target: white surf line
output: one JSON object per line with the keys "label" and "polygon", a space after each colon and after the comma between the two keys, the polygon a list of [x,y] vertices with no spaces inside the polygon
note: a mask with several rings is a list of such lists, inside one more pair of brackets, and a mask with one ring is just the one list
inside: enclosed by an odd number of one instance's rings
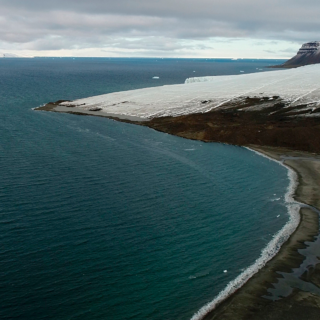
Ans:
{"label": "white surf line", "polygon": [[279,164],[280,165],[285,167],[288,171],[288,176],[290,182],[285,195],[285,200],[287,204],[289,215],[289,221],[274,235],[272,239],[262,251],[260,257],[251,265],[232,281],[227,284],[226,288],[221,291],[213,300],[205,305],[197,312],[193,316],[190,320],[201,320],[206,315],[217,307],[217,305],[234,293],[246,283],[252,276],[260,271],[266,264],[269,261],[278,253],[281,247],[289,238],[299,225],[300,221],[300,215],[299,213],[300,209],[304,204],[294,200],[293,196],[298,184],[298,177],[295,171],[281,162],[270,157],[255,150],[245,147],[247,149],[255,153]]}

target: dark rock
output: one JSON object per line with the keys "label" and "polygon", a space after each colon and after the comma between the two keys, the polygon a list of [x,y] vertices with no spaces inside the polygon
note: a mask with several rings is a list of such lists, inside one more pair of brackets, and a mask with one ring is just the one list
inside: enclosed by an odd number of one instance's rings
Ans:
{"label": "dark rock", "polygon": [[90,110],[88,111],[99,111],[103,109],[99,107],[92,107],[88,109]]}
{"label": "dark rock", "polygon": [[314,42],[309,42],[302,45],[302,46],[299,50],[296,55],[284,63],[285,64],[274,66],[270,66],[273,68],[292,68],[307,65],[320,63],[320,41],[312,41]]}

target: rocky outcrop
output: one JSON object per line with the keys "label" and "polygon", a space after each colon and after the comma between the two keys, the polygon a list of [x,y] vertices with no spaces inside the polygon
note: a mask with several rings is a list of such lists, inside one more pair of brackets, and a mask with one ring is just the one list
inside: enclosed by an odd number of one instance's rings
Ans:
{"label": "rocky outcrop", "polygon": [[281,65],[275,66],[273,67],[286,68],[293,68],[306,65],[320,63],[320,41],[312,41],[314,42],[309,42],[302,45],[302,46],[299,50],[296,55]]}
{"label": "rocky outcrop", "polygon": [[282,147],[297,150],[320,153],[320,118],[314,116],[320,109],[314,108],[309,108],[304,104],[292,106],[288,105],[278,96],[272,97],[250,97],[235,99],[226,103],[223,108],[214,109],[210,112],[184,115],[175,117],[161,117],[139,123],[141,125],[149,127],[159,131],[168,133],[189,139],[199,140],[207,142],[219,142],[243,146],[255,145],[265,146]]}
{"label": "rocky outcrop", "polygon": [[[279,96],[242,96],[227,101],[219,107],[207,112],[202,112],[176,116],[157,117],[147,121],[139,121],[119,118],[106,114],[105,117],[123,122],[136,124],[149,127],[161,132],[167,133],[188,139],[199,140],[207,142],[219,142],[243,146],[247,146],[254,145],[259,146],[282,147],[297,150],[320,153],[320,107],[316,101],[308,103],[291,103],[283,99]],[[59,111],[55,108],[60,106],[61,100],[54,103],[49,103],[34,110],[61,112],[79,115],[104,116],[100,113],[87,113],[88,109],[81,112],[75,111],[71,108],[70,111]],[[200,104],[208,104],[211,100],[202,100]]]}

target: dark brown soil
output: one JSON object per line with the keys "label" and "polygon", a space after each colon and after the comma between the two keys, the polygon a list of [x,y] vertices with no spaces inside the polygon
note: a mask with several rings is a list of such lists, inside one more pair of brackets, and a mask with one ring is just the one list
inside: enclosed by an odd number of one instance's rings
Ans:
{"label": "dark brown soil", "polygon": [[[191,114],[175,117],[163,117],[151,119],[150,121],[135,121],[108,116],[105,117],[124,122],[137,124],[150,127],[158,131],[164,132],[190,139],[208,142],[220,142],[229,144],[245,146],[254,145],[280,147],[309,152],[320,153],[320,117],[311,117],[312,113],[320,113],[320,107],[316,106],[311,110],[304,110],[306,105],[287,106],[278,96],[274,96],[270,103],[270,97],[248,97],[234,100],[229,102],[218,108],[206,113],[201,113]],[[55,102],[51,102],[35,110],[56,111],[55,109],[63,100]],[[80,113],[71,107],[69,113],[81,115],[86,115],[86,113]],[[258,108],[260,110],[253,110],[252,107]],[[210,101],[203,101],[203,103],[210,103]]]}
{"label": "dark brown soil", "polygon": [[[320,153],[320,119],[316,117],[306,117],[305,115],[310,113],[302,110],[306,105],[284,108],[285,104],[279,99],[273,103],[271,107],[263,108],[259,111],[245,110],[254,105],[257,106],[262,105],[267,102],[268,96],[264,102],[259,98],[247,98],[241,106],[240,112],[238,102],[234,102],[222,108],[205,113],[190,114],[176,117],[166,117],[156,118],[140,124],[157,130],[190,139],[200,140],[208,142],[219,142],[244,146],[251,144],[265,146],[284,147],[297,150]],[[318,108],[312,112],[319,112]]]}

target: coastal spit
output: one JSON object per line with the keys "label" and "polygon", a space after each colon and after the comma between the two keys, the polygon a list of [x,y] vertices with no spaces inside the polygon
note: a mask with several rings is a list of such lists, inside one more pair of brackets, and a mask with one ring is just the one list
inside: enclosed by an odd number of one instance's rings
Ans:
{"label": "coastal spit", "polygon": [[[142,89],[115,93],[71,101],[62,100],[48,103],[36,109],[38,110],[104,117],[116,120],[144,126],[185,138],[210,142],[219,142],[248,147],[280,162],[297,172],[298,186],[294,194],[295,200],[307,206],[300,208],[301,221],[298,227],[276,256],[272,259],[240,289],[213,308],[205,306],[193,319],[221,319],[225,320],[272,319],[277,320],[292,319],[319,319],[320,310],[319,267],[320,245],[315,241],[319,231],[320,185],[320,140],[320,64],[295,69],[274,71],[243,75],[194,78],[187,79],[185,84]],[[299,268],[303,271],[297,279],[302,283],[294,284],[288,280],[286,284],[290,289],[285,297],[281,293],[281,279]],[[314,243],[315,247],[312,258],[315,263],[307,266],[303,264],[307,258],[301,251],[310,246],[306,241]],[[273,299],[272,290],[280,291],[279,298]]]}
{"label": "coastal spit", "polygon": [[193,78],[187,79],[185,84],[166,86],[119,92],[72,101],[61,101],[50,103],[35,109],[49,111],[100,116],[147,126],[156,130],[186,138],[210,142],[220,142],[245,146],[250,144],[291,148],[298,150],[313,152],[320,152],[320,89],[320,65],[314,65],[289,70],[273,71],[242,75]]}

